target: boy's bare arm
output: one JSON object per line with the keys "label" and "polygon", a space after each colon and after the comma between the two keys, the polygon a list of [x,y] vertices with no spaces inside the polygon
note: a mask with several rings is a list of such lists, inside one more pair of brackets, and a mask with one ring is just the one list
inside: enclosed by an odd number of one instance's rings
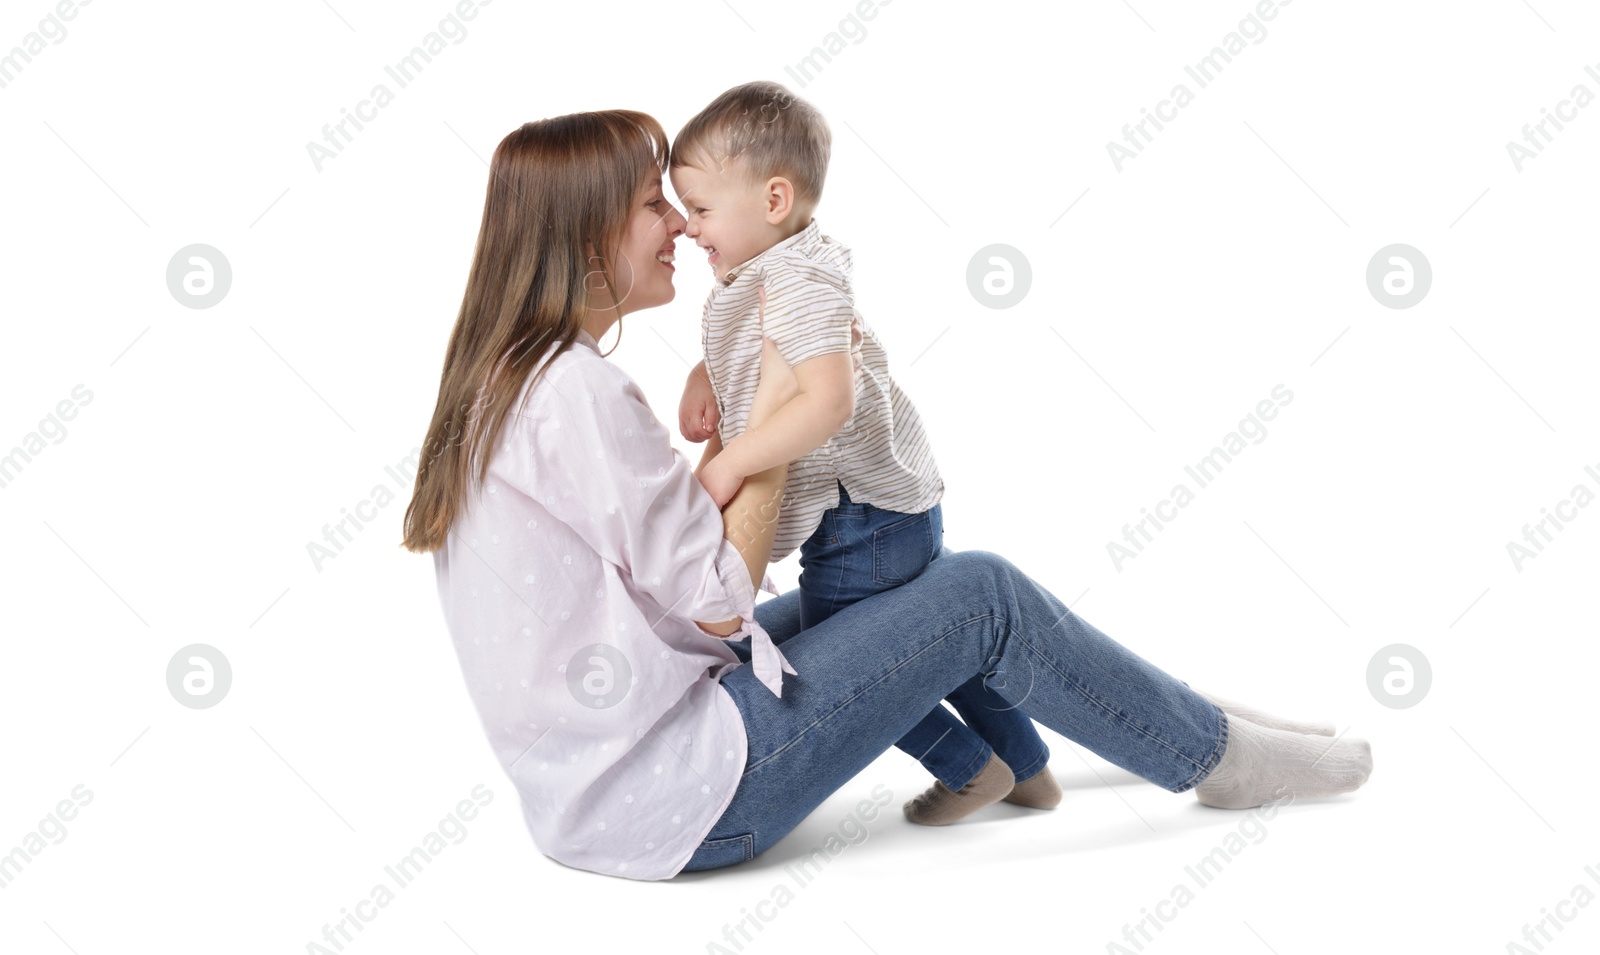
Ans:
{"label": "boy's bare arm", "polygon": [[719,434],[713,431],[707,440],[699,463],[694,470],[694,474],[698,478],[710,461],[722,452],[723,448]]}
{"label": "boy's bare arm", "polygon": [[686,382],[679,409],[680,431],[687,440],[696,443],[706,440],[715,434],[720,420],[720,414],[703,359],[691,371]]}
{"label": "boy's bare arm", "polygon": [[[793,385],[799,391],[763,422],[751,424],[737,440],[722,450],[717,466],[728,473],[745,478],[781,464],[787,464],[818,448],[832,437],[854,414],[855,380],[852,353],[840,352],[812,357],[791,369]],[[780,359],[774,371],[791,368]]]}

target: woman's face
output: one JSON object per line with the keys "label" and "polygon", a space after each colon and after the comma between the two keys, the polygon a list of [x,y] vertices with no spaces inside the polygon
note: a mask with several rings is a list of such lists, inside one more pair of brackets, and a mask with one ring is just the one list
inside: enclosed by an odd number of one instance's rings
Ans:
{"label": "woman's face", "polygon": [[607,264],[621,301],[617,303],[620,315],[669,303],[674,298],[673,275],[674,240],[684,231],[685,219],[665,198],[661,178],[653,175],[635,196],[634,206],[617,253]]}

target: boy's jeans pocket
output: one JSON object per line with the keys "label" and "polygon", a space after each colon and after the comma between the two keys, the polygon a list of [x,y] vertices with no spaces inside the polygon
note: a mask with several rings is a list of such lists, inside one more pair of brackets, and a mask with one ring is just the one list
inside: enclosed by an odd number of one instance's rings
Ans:
{"label": "boy's jeans pocket", "polygon": [[923,571],[942,546],[942,522],[937,510],[941,506],[936,504],[933,509],[901,518],[874,530],[872,535],[873,579],[876,584],[885,587],[897,586],[913,579]]}

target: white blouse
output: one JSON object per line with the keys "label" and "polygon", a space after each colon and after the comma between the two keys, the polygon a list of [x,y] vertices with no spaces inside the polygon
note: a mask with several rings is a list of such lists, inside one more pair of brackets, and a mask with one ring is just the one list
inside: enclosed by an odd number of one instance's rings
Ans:
{"label": "white blouse", "polygon": [[728,640],[749,634],[755,672],[775,694],[781,695],[781,672],[796,673],[753,617],[755,595],[742,556],[724,536],[722,516],[638,388],[581,330],[572,346],[551,362],[532,389],[525,385],[503,429],[481,492],[468,493],[445,546],[434,553],[439,595],[467,686],[495,754],[521,796],[524,818],[541,853],[572,867],[640,880],[668,879],[680,872],[728,804],[746,765],[747,743],[742,716],[718,678],[743,663],[723,641],[694,623],[741,617],[744,626]]}

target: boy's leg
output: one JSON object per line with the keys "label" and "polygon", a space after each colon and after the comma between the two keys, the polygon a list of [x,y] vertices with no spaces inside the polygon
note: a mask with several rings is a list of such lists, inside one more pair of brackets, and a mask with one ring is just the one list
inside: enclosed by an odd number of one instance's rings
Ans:
{"label": "boy's leg", "polygon": [[946,698],[972,730],[993,748],[1010,767],[1017,783],[1024,782],[1047,770],[1050,752],[1024,705],[1014,704],[999,694],[1001,689],[1025,695],[1032,674],[1020,678],[1011,674],[992,674],[973,678]]}

